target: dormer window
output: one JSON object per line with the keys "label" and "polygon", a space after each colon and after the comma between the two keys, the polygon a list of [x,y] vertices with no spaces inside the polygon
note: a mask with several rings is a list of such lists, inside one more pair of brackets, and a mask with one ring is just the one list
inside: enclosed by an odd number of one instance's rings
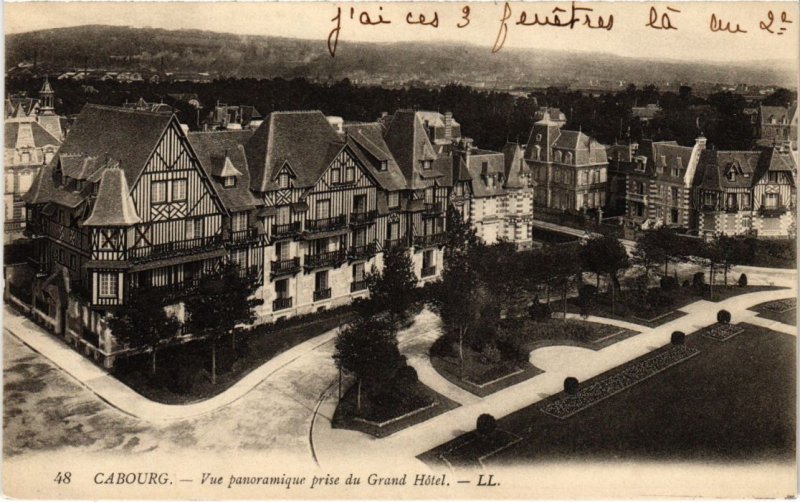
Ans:
{"label": "dormer window", "polygon": [[487,182],[487,186],[490,187],[494,187],[494,176],[487,176],[486,180]]}
{"label": "dormer window", "polygon": [[288,172],[282,172],[279,176],[279,187],[282,189],[286,189],[290,187],[290,177]]}
{"label": "dormer window", "polygon": [[236,178],[233,176],[228,176],[223,178],[223,186],[226,188],[231,188],[235,186],[236,184]]}
{"label": "dormer window", "polygon": [[422,162],[421,160],[423,170],[428,170],[432,169],[432,161],[430,160],[423,160]]}
{"label": "dormer window", "polygon": [[672,171],[672,176],[677,178],[681,176],[681,170],[677,168],[673,168]]}
{"label": "dormer window", "polygon": [[380,166],[380,170],[383,171],[387,171],[388,169],[388,160],[382,160]]}

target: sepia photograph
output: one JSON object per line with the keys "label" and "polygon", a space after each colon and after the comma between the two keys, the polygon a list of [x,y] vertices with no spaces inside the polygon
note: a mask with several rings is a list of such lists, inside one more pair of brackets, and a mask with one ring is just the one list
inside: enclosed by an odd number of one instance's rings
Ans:
{"label": "sepia photograph", "polygon": [[796,498],[796,420],[798,81],[800,69],[800,9],[796,2],[124,2],[22,1],[4,3],[4,171],[2,492],[15,499],[481,499]]}

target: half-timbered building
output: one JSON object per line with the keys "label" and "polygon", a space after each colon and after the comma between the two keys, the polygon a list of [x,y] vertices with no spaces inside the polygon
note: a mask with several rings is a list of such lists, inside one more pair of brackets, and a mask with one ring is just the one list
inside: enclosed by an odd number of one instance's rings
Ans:
{"label": "half-timbered building", "polygon": [[751,235],[768,238],[781,238],[796,236],[796,165],[792,155],[787,151],[782,151],[776,148],[765,148],[757,151],[720,151],[709,149],[702,152],[695,180],[692,201],[694,212],[694,226],[702,235]]}

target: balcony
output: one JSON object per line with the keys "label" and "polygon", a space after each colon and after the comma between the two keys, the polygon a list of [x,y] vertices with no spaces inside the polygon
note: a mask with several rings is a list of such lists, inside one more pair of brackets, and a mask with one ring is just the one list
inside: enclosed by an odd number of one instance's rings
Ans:
{"label": "balcony", "polygon": [[353,293],[366,290],[368,289],[368,282],[365,278],[361,280],[352,282],[350,287],[351,293]]}
{"label": "balcony", "polygon": [[346,250],[342,249],[316,254],[306,254],[304,262],[304,267],[308,270],[319,268],[332,267],[337,267],[346,261],[347,257]]}
{"label": "balcony", "polygon": [[347,225],[347,219],[345,215],[338,216],[311,220],[306,220],[305,229],[308,233],[320,232],[345,228]]}
{"label": "balcony", "polygon": [[403,237],[404,238],[392,239],[387,239],[384,241],[383,248],[384,250],[388,250],[394,248],[403,248],[403,249],[408,247],[408,242],[407,238]]}
{"label": "balcony", "polygon": [[271,268],[270,272],[271,278],[289,275],[294,275],[300,271],[301,267],[299,257],[295,257],[287,260],[279,260],[271,261]]}
{"label": "balcony", "polygon": [[314,291],[313,296],[313,301],[315,302],[330,299],[331,297],[331,288],[322,289]]}
{"label": "balcony", "polygon": [[255,228],[247,228],[247,229],[232,231],[230,237],[231,241],[236,242],[249,242],[254,241],[258,239],[258,230]]}
{"label": "balcony", "polygon": [[273,311],[277,311],[286,309],[291,308],[293,303],[292,301],[292,297],[287,297],[285,298],[279,298],[273,301],[272,308]]}
{"label": "balcony", "polygon": [[768,208],[762,206],[759,210],[759,215],[765,218],[776,218],[780,217],[787,212],[787,207],[783,206],[780,206]]}
{"label": "balcony", "polygon": [[350,225],[355,226],[368,225],[373,223],[377,217],[377,210],[372,210],[370,211],[362,211],[354,212],[350,214]]}
{"label": "balcony", "polygon": [[4,230],[6,233],[20,231],[24,229],[26,220],[22,219],[20,220],[9,220],[5,222],[4,226]]}
{"label": "balcony", "polygon": [[641,194],[632,192],[628,192],[627,194],[627,198],[631,201],[640,202],[647,202],[648,198],[646,194]]}
{"label": "balcony", "polygon": [[442,202],[436,202],[432,203],[424,203],[423,216],[425,218],[432,218],[436,217],[441,216],[444,210]]}
{"label": "balcony", "polygon": [[278,224],[272,225],[272,231],[270,237],[274,240],[280,239],[291,238],[297,235],[300,231],[300,222],[293,222],[289,223],[283,224]]}
{"label": "balcony", "polygon": [[444,245],[447,236],[443,233],[437,233],[435,234],[423,235],[414,237],[414,246],[418,248],[424,248]]}
{"label": "balcony", "polygon": [[436,265],[432,266],[422,267],[421,272],[421,277],[423,278],[433,276],[436,274]]}
{"label": "balcony", "polygon": [[201,252],[221,247],[222,245],[222,237],[218,236],[205,237],[180,241],[176,241],[130,249],[127,253],[130,260],[136,263],[151,261],[163,258],[182,256]]}
{"label": "balcony", "polygon": [[77,228],[65,226],[54,221],[45,221],[42,228],[35,224],[31,225],[29,222],[28,228],[32,234],[42,234],[50,237],[79,249],[88,250],[90,246],[90,239],[88,231],[83,231]]}
{"label": "balcony", "polygon": [[735,213],[739,212],[739,207],[736,205],[728,205],[727,207],[726,205],[725,212],[728,213]]}
{"label": "balcony", "polygon": [[360,246],[354,246],[349,248],[347,255],[349,260],[366,260],[370,258],[376,254],[376,245],[373,243]]}

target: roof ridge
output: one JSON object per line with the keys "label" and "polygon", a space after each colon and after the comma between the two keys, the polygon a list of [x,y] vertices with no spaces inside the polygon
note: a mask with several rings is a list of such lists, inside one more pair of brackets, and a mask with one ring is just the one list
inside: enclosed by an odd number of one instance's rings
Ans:
{"label": "roof ridge", "polygon": [[108,105],[104,105],[91,103],[87,103],[83,108],[90,108],[134,114],[157,116],[166,118],[171,117],[163,113],[156,112],[148,110],[143,110],[132,108],[123,107]]}

